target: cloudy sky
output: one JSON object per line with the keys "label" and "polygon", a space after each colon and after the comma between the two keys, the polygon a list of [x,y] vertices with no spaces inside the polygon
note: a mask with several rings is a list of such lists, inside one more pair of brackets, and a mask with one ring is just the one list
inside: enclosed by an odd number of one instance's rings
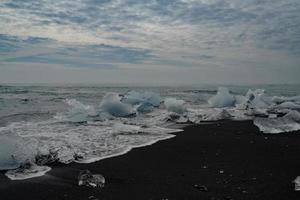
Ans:
{"label": "cloudy sky", "polygon": [[300,0],[58,0],[0,0],[0,82],[38,83],[42,82],[49,83],[115,83],[158,84],[182,84],[223,83],[228,84],[279,83],[300,83]]}

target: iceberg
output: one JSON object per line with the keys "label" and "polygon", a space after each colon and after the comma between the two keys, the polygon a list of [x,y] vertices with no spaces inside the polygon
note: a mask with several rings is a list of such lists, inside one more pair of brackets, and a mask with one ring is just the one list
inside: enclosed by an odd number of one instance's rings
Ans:
{"label": "iceberg", "polygon": [[128,117],[134,115],[135,113],[131,105],[121,102],[121,97],[116,93],[107,93],[103,98],[102,102],[101,102],[99,107],[100,111],[103,111],[108,113],[113,116],[118,117]]}
{"label": "iceberg", "polygon": [[276,118],[259,118],[259,117],[254,119],[254,124],[264,133],[276,134],[279,133],[295,131],[300,130],[300,113],[296,111],[292,110],[294,111],[291,111],[282,117]]}
{"label": "iceberg", "polygon": [[155,107],[157,107],[160,105],[161,101],[160,95],[156,93],[152,92],[144,92],[142,93],[134,91],[131,91],[124,95],[124,96],[121,101],[124,103],[134,105],[146,103],[150,104]]}
{"label": "iceberg", "polygon": [[251,90],[250,88],[247,93],[244,100],[239,104],[236,106],[240,109],[246,109],[244,110],[253,109],[266,109],[270,106],[271,102],[271,98],[265,95],[265,91],[261,89]]}
{"label": "iceberg", "polygon": [[287,101],[288,102],[284,102],[278,105],[277,107],[283,109],[296,109],[294,110],[299,109],[300,109],[300,105],[293,102]]}
{"label": "iceberg", "polygon": [[164,104],[166,108],[168,111],[180,114],[184,113],[186,110],[185,106],[185,102],[182,100],[178,100],[175,98],[166,98],[164,102]]}
{"label": "iceberg", "polygon": [[229,107],[234,106],[235,102],[235,98],[231,95],[228,89],[223,87],[219,87],[218,90],[217,94],[209,99],[208,102],[211,106],[211,107],[220,108],[225,107]]}
{"label": "iceberg", "polygon": [[154,106],[151,104],[147,102],[145,102],[143,103],[137,107],[137,111],[141,113],[148,113],[153,111],[154,110]]}

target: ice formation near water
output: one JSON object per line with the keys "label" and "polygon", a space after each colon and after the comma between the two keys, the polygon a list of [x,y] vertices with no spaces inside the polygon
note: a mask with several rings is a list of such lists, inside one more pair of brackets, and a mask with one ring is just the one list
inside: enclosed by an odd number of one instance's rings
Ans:
{"label": "ice formation near water", "polygon": [[166,98],[164,102],[164,104],[167,110],[171,112],[174,112],[180,114],[184,113],[186,111],[185,102],[182,100],[178,100],[175,98]]}
{"label": "ice formation near water", "polygon": [[[210,93],[204,103],[194,104],[188,97],[181,100],[176,99],[178,93],[169,96],[165,94],[163,106],[160,94],[152,92],[142,92],[132,91],[123,93],[109,92],[105,93],[93,101],[79,101],[68,96],[61,100],[64,105],[49,117],[39,119],[25,120],[13,121],[7,124],[3,123],[0,129],[0,169],[12,169],[5,174],[13,180],[30,178],[43,175],[51,168],[46,166],[54,162],[69,163],[74,162],[87,163],[123,154],[134,148],[152,144],[158,141],[174,137],[173,133],[182,130],[171,127],[175,123],[185,124],[189,123],[200,124],[207,121],[214,121],[227,119],[234,120],[253,120],[255,125],[264,133],[279,133],[300,130],[300,116],[299,112],[300,100],[299,96],[291,97],[276,97],[268,96],[262,89],[250,90],[244,95],[240,94],[234,95],[226,88],[219,88],[216,95]],[[193,97],[198,96],[193,93]]]}
{"label": "ice formation near water", "polygon": [[66,115],[67,118],[72,122],[83,122],[87,120],[88,118],[88,117],[97,115],[97,114],[94,107],[93,106],[85,105],[75,99],[68,99],[65,101],[70,107],[71,105],[71,108]]}
{"label": "ice formation near water", "polygon": [[217,108],[228,107],[233,106],[235,102],[235,98],[230,94],[228,88],[220,87],[218,90],[217,94],[208,100],[208,101],[211,106],[212,107]]}
{"label": "ice formation near water", "polygon": [[160,105],[161,101],[160,95],[156,93],[152,92],[143,92],[131,91],[124,95],[123,99],[122,97],[122,102],[133,105],[138,104],[147,103],[155,107],[157,107]]}
{"label": "ice formation near water", "polygon": [[116,93],[109,93],[104,96],[99,108],[100,111],[104,111],[116,117],[127,117],[135,113],[131,105],[121,102],[121,97]]}
{"label": "ice formation near water", "polygon": [[254,123],[262,132],[267,133],[274,134],[278,133],[295,131],[300,130],[300,113],[296,111],[290,111],[290,112],[283,116],[284,117],[272,118],[256,118],[254,119]]}
{"label": "ice formation near water", "polygon": [[51,168],[47,166],[37,166],[36,164],[29,162],[24,162],[19,168],[12,170],[7,171],[5,174],[6,176],[12,180],[22,180],[37,177],[42,176],[52,169]]}

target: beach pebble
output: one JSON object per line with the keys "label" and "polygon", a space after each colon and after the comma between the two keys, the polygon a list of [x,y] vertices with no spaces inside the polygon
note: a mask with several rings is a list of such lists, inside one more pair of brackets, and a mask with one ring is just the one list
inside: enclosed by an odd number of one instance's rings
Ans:
{"label": "beach pebble", "polygon": [[300,176],[297,176],[295,180],[293,182],[295,185],[295,191],[300,191]]}
{"label": "beach pebble", "polygon": [[94,175],[88,170],[81,170],[78,176],[78,184],[79,186],[96,187],[104,187],[105,183],[105,178],[100,174],[94,174]]}

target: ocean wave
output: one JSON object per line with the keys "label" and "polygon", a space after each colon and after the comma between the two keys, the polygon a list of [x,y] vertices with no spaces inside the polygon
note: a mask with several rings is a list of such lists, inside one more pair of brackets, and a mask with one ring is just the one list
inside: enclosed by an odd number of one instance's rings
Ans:
{"label": "ocean wave", "polygon": [[[8,171],[7,176],[12,179],[21,179],[39,176],[50,170],[46,165],[54,161],[68,164],[72,162],[87,163],[123,154],[134,148],[149,145],[158,141],[174,137],[174,133],[182,130],[170,127],[175,124],[201,124],[202,122],[224,120],[253,120],[255,125],[264,133],[277,133],[300,130],[300,116],[299,111],[300,103],[298,97],[276,97],[268,96],[262,89],[250,90],[244,95],[235,95],[225,88],[220,88],[215,96],[212,96],[206,104],[200,105],[195,105],[190,102],[186,102],[181,99],[167,96],[163,100],[159,94],[151,92],[142,92],[132,91],[121,94],[114,92],[109,92],[92,105],[72,98],[63,99],[65,110],[54,115],[44,114],[48,117],[42,118],[38,112],[38,117],[34,118],[31,113],[8,116],[10,123],[0,127],[0,136],[7,145],[1,145],[5,150],[0,153],[0,169],[17,169]],[[34,163],[23,172],[19,168],[28,163]],[[23,120],[15,120],[11,118],[23,118]]]}

